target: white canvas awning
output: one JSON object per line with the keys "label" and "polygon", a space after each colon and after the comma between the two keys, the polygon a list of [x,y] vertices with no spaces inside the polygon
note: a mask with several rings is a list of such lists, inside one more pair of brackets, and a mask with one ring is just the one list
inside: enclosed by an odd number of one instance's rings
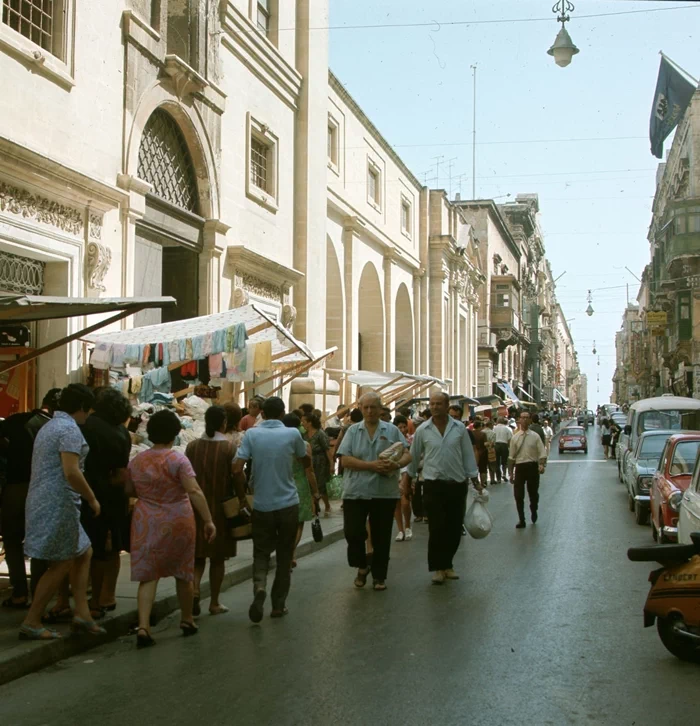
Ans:
{"label": "white canvas awning", "polygon": [[297,365],[301,363],[311,363],[324,353],[316,355],[302,342],[298,340],[281,324],[253,304],[246,306],[214,314],[172,322],[111,332],[100,332],[83,336],[83,340],[95,344],[128,345],[164,344],[220,331],[244,322],[248,336],[247,344],[256,344],[271,340],[273,368]]}
{"label": "white canvas awning", "polygon": [[446,381],[430,376],[424,375],[408,374],[400,371],[386,372],[379,372],[360,370],[327,369],[328,374],[338,374],[350,382],[362,387],[369,387],[376,390],[381,389],[381,393],[388,393],[410,385],[420,386],[430,384],[444,388],[448,385]]}

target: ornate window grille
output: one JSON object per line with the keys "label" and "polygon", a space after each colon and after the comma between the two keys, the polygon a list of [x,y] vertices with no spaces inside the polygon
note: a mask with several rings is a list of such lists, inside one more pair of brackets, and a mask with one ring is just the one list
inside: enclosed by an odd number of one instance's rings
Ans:
{"label": "ornate window grille", "polygon": [[182,132],[173,118],[164,110],[156,110],[149,119],[144,130],[138,158],[138,176],[152,185],[154,194],[178,207],[194,213],[199,211],[197,184],[194,166]]}
{"label": "ornate window grille", "polygon": [[2,0],[2,22],[32,41],[48,52],[53,53],[54,15],[55,9],[53,0]]}
{"label": "ornate window grille", "polygon": [[258,188],[268,192],[268,158],[269,150],[266,144],[253,137],[251,139],[251,182]]}
{"label": "ornate window grille", "polygon": [[35,260],[0,251],[0,291],[7,292],[37,295],[43,292],[45,263]]}

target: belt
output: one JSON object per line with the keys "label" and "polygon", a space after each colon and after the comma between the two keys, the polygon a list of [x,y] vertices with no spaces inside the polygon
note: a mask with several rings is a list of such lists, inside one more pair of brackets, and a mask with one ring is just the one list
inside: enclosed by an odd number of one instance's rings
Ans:
{"label": "belt", "polygon": [[539,462],[535,460],[535,461],[520,462],[516,462],[515,467],[520,466],[532,464],[538,464]]}
{"label": "belt", "polygon": [[456,480],[434,479],[426,479],[425,482],[432,482],[437,483],[452,484],[457,485],[462,484],[465,482],[454,481]]}

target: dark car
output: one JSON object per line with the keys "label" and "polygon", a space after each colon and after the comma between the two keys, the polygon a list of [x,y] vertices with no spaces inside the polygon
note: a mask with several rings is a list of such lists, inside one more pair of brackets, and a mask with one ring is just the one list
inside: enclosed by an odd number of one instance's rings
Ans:
{"label": "dark car", "polygon": [[588,452],[587,439],[584,428],[577,426],[568,426],[562,430],[559,439],[559,453],[562,454],[566,452],[581,451],[585,454]]}

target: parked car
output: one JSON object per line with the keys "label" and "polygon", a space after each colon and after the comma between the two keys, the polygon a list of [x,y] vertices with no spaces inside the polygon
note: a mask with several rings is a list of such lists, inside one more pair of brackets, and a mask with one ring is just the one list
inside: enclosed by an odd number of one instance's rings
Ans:
{"label": "parked car", "polygon": [[559,439],[559,453],[562,454],[566,452],[581,451],[586,455],[588,452],[588,446],[586,434],[584,428],[579,426],[568,426],[562,430]]}
{"label": "parked car", "polygon": [[660,460],[667,441],[675,432],[671,430],[663,430],[661,431],[648,431],[641,434],[634,449],[628,454],[625,460],[624,481],[627,489],[629,510],[634,512],[637,524],[643,525],[648,523],[650,504],[650,491],[652,480],[659,466]]}
{"label": "parked car", "polygon": [[690,484],[700,446],[700,433],[682,433],[673,435],[668,439],[660,460],[659,468],[654,476],[650,492],[650,509],[652,532],[653,537],[661,544],[677,541],[679,512],[684,493]]}
{"label": "parked car", "polygon": [[691,535],[696,532],[700,532],[700,466],[697,459],[696,462],[690,484],[685,491],[682,496],[678,518],[678,540],[679,544],[692,544]]}
{"label": "parked car", "polygon": [[672,430],[676,432],[683,430],[700,431],[700,400],[689,398],[666,395],[645,399],[632,404],[628,413],[628,422],[624,428],[618,445],[620,450],[618,454],[618,473],[620,481],[624,483],[624,475],[626,464],[626,458],[635,447],[642,432],[654,430]]}

